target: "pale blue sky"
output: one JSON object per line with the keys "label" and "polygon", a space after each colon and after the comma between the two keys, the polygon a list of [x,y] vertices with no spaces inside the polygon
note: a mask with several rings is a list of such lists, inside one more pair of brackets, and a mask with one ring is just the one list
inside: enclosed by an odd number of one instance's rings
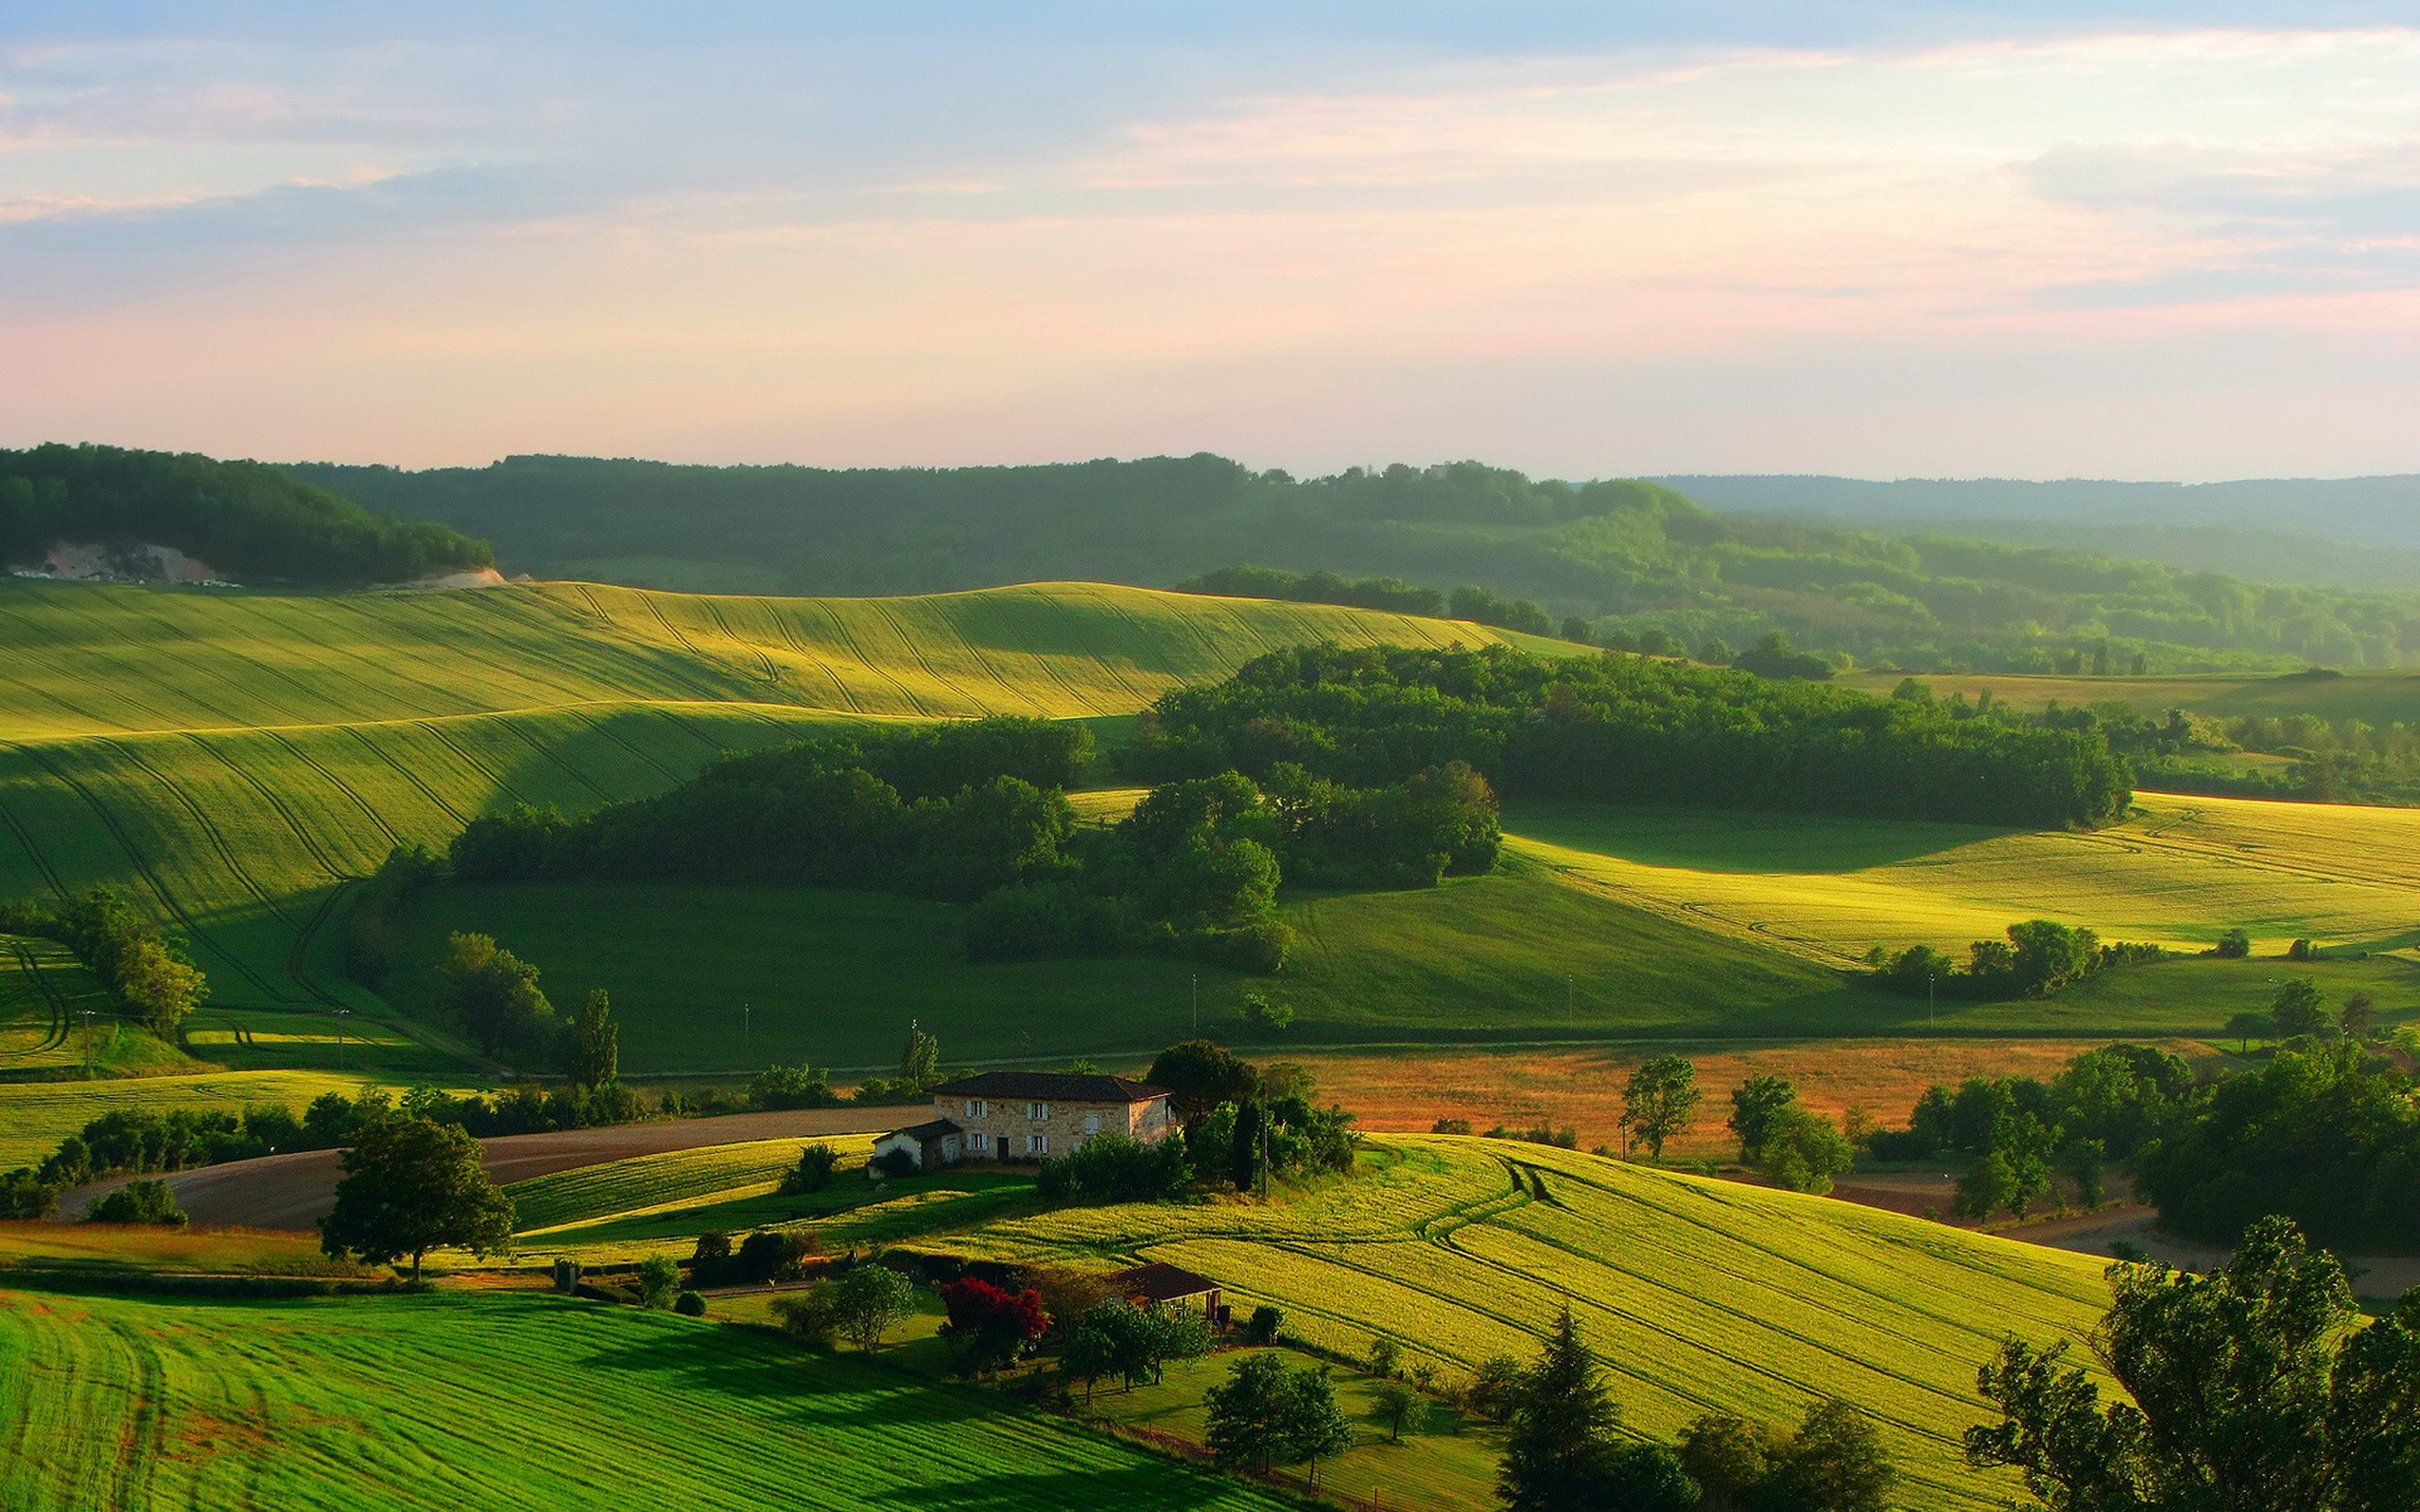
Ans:
{"label": "pale blue sky", "polygon": [[0,10],[0,443],[85,438],[244,455],[429,464],[555,450],[735,461],[940,463],[1213,450],[1295,469],[1475,455],[1556,474],[1754,471],[2177,477],[2420,470],[2420,32],[2411,4],[2007,6],[1485,4],[116,5],[32,1]]}

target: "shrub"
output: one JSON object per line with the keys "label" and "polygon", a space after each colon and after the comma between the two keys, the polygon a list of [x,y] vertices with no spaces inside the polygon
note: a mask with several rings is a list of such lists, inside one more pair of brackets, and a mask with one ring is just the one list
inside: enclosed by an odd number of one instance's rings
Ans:
{"label": "shrub", "polygon": [[92,1223],[182,1227],[189,1222],[167,1183],[161,1180],[133,1180],[95,1201],[87,1211],[85,1221]]}
{"label": "shrub", "polygon": [[1097,1203],[1160,1200],[1181,1194],[1194,1177],[1182,1142],[1171,1139],[1148,1145],[1129,1135],[1112,1132],[1094,1136],[1067,1155],[1043,1163],[1038,1184],[1042,1196],[1054,1202]]}
{"label": "shrub", "polygon": [[890,1177],[903,1177],[917,1174],[919,1167],[915,1157],[904,1149],[894,1148],[884,1152],[868,1162],[871,1169]]}
{"label": "shrub", "polygon": [[821,1143],[808,1143],[803,1147],[798,1163],[783,1176],[778,1194],[788,1195],[811,1194],[822,1191],[828,1185],[837,1163],[837,1153],[831,1146]]}
{"label": "shrub", "polygon": [[804,1260],[820,1251],[820,1242],[812,1232],[757,1229],[745,1236],[730,1263],[734,1280],[752,1284],[796,1279],[802,1272]]}
{"label": "shrub", "polygon": [[1255,992],[1244,994],[1238,1016],[1246,1029],[1262,1033],[1281,1033],[1290,1027],[1295,1018],[1295,1011],[1290,1005],[1271,1001],[1263,994]]}
{"label": "shrub", "polygon": [[2211,952],[2214,956],[2232,959],[2248,957],[2252,951],[2252,943],[2246,931],[2239,928],[2231,928],[2221,933]]}
{"label": "shrub", "polygon": [[683,1289],[679,1293],[673,1303],[673,1311],[679,1315],[694,1317],[703,1316],[706,1312],[705,1299],[699,1291]]}
{"label": "shrub", "polygon": [[838,1102],[829,1084],[829,1073],[803,1064],[796,1066],[770,1066],[752,1079],[746,1090],[747,1100],[755,1107],[773,1110],[831,1106]]}
{"label": "shrub", "polygon": [[1510,1356],[1498,1355],[1482,1360],[1463,1394],[1465,1403],[1471,1411],[1490,1420],[1502,1421],[1511,1416],[1527,1375],[1518,1361]]}
{"label": "shrub", "polygon": [[1466,1118],[1439,1118],[1432,1125],[1431,1134],[1470,1136],[1474,1132],[1471,1121]]}
{"label": "shrub", "polygon": [[1275,1307],[1264,1304],[1255,1307],[1247,1323],[1245,1330],[1247,1341],[1254,1345],[1267,1346],[1276,1342],[1283,1326],[1283,1313]]}
{"label": "shrub", "polygon": [[653,1310],[670,1308],[680,1289],[681,1276],[677,1263],[667,1256],[658,1254],[648,1257],[638,1268],[635,1289],[641,1306]]}

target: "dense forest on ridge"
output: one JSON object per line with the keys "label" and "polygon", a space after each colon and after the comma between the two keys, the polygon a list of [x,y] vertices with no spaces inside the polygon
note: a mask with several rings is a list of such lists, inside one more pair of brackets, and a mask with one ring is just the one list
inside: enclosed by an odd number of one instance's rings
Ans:
{"label": "dense forest on ridge", "polygon": [[436,522],[382,517],[343,497],[261,463],[93,445],[48,444],[19,451],[0,450],[0,563],[28,563],[58,543],[173,547],[239,580],[339,585],[406,582],[427,576],[489,567],[493,559],[488,544]]}
{"label": "dense forest on ridge", "polygon": [[840,470],[796,467],[705,467],[557,456],[514,456],[477,470],[293,465],[292,473],[392,513],[438,519],[493,540],[518,570],[668,588],[797,593],[877,593],[950,590],[1027,580],[1085,578],[1160,586],[1250,561],[1293,571],[1396,577],[1432,591],[1474,584],[1590,622],[1595,638],[1659,631],[1702,655],[1706,645],[1744,646],[1777,629],[1813,650],[1916,670],[2059,670],[2097,657],[2117,668],[2166,672],[2299,665],[2395,666],[2420,653],[2420,597],[2256,584],[2150,563],[1931,535],[1908,536],[1706,510],[1674,490],[1644,481],[1556,482],[1471,462],[1296,477],[1208,455],[1045,466]]}

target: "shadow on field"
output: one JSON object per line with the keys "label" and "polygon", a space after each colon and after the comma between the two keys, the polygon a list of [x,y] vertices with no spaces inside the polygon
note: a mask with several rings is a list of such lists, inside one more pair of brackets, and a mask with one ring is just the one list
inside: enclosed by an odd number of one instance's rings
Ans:
{"label": "shadow on field", "polygon": [[1205,1506],[1232,1497],[1240,1487],[1219,1482],[1202,1473],[1163,1464],[1146,1462],[1116,1469],[1004,1473],[943,1481],[865,1495],[869,1503],[917,1508],[921,1512],[939,1507],[960,1509],[1005,1508],[1024,1512],[1042,1507],[1117,1506],[1137,1512]]}
{"label": "shadow on field", "polygon": [[1713,872],[1829,875],[1918,861],[1991,840],[2030,833],[2021,827],[1649,805],[1594,804],[1524,800],[1505,804],[1502,824],[1508,834],[1654,867]]}
{"label": "shadow on field", "polygon": [[898,1376],[855,1358],[821,1356],[767,1332],[716,1324],[671,1324],[668,1320],[643,1339],[587,1356],[587,1368],[672,1378],[680,1389],[788,1405],[780,1418],[798,1424],[833,1428],[857,1426],[893,1429],[906,1422],[952,1423],[996,1417],[998,1406],[971,1393]]}

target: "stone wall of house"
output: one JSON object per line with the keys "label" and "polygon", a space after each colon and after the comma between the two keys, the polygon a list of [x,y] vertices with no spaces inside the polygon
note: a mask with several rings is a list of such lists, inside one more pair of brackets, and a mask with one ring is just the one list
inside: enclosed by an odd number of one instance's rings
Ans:
{"label": "stone wall of house", "polygon": [[[1046,1116],[1038,1122],[1029,1116],[1028,1099],[989,1099],[987,1111],[980,1116],[968,1112],[969,1098],[936,1097],[934,1116],[955,1122],[962,1131],[960,1160],[1032,1160],[1062,1156],[1075,1149],[1090,1132],[1125,1132],[1147,1143],[1155,1143],[1176,1129],[1166,1097],[1136,1105],[1120,1102],[1047,1102]],[[989,1136],[989,1148],[976,1151],[967,1136],[978,1132]],[[1047,1138],[1047,1152],[1030,1151],[1028,1142],[1036,1134]],[[1095,1120],[1095,1126],[1087,1129],[1086,1119]]]}

